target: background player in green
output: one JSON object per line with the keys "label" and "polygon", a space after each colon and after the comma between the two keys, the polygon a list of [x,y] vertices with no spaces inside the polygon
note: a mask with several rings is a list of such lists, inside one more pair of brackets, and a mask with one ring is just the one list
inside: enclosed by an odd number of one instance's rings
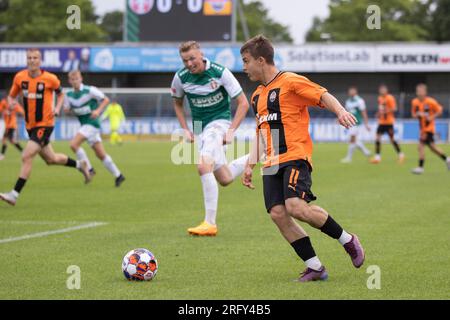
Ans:
{"label": "background player in green", "polygon": [[[217,232],[216,218],[218,202],[218,182],[223,186],[230,184],[235,178],[240,176],[243,171],[248,155],[239,158],[227,164],[224,145],[232,142],[235,131],[245,117],[249,106],[248,101],[239,83],[230,71],[226,68],[205,58],[198,43],[194,41],[181,43],[179,52],[185,67],[177,72],[173,79],[171,87],[175,110],[176,114],[181,126],[184,130],[188,141],[193,142],[194,138],[198,140],[199,160],[197,167],[202,184],[205,212],[205,220],[197,227],[188,229],[189,234],[204,236],[215,236]],[[194,133],[190,130],[186,122],[183,107],[183,100],[186,95],[192,114]],[[230,98],[236,99],[238,105],[235,116],[231,123]]]}
{"label": "background player in green", "polygon": [[126,120],[123,110],[122,106],[114,99],[111,104],[109,104],[107,108],[101,117],[101,121],[109,117],[110,125],[110,143],[113,145],[122,143],[122,139],[119,133],[120,126],[122,122]]}
{"label": "background player in green", "polygon": [[[115,184],[117,188],[125,179],[109,155],[105,151],[100,134],[100,125],[99,116],[109,102],[109,98],[104,95],[97,87],[84,85],[82,82],[82,76],[79,70],[69,72],[68,78],[72,88],[66,92],[65,106],[65,110],[69,112],[73,112],[80,122],[81,126],[77,134],[72,140],[70,144],[71,148],[76,154],[78,160],[85,160],[92,177],[95,173],[85,151],[80,145],[86,140],[94,151],[96,155],[115,178]],[[57,109],[57,114],[61,111]]]}
{"label": "background player in green", "polygon": [[359,138],[361,131],[363,122],[365,127],[369,132],[371,127],[369,127],[365,101],[358,95],[358,91],[355,86],[351,86],[348,90],[348,98],[345,103],[346,110],[353,114],[357,121],[356,125],[348,129],[348,131],[350,138],[347,156],[340,161],[343,163],[351,163],[353,154],[356,148],[360,149],[366,157],[370,157],[370,152]]}

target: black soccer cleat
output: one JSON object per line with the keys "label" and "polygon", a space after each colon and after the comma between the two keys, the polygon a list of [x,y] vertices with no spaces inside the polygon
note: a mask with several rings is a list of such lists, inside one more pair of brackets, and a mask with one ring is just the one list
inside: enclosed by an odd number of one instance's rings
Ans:
{"label": "black soccer cleat", "polygon": [[118,187],[120,186],[125,179],[125,178],[121,173],[120,176],[115,179],[115,186]]}

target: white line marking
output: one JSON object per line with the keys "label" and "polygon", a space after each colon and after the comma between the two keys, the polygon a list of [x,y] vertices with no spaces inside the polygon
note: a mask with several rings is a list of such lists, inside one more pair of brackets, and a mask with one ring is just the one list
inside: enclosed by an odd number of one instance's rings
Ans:
{"label": "white line marking", "polygon": [[92,228],[105,225],[108,223],[100,222],[91,222],[93,223],[89,223],[71,227],[67,228],[50,231],[41,232],[32,234],[27,234],[22,236],[3,239],[0,240],[0,244],[12,242],[29,239],[34,238],[45,237],[51,235],[65,233],[83,229]]}
{"label": "white line marking", "polygon": [[29,220],[31,221],[25,220],[0,220],[0,224],[19,224],[38,225],[54,225],[75,224],[80,223],[82,222],[76,221],[35,221]]}

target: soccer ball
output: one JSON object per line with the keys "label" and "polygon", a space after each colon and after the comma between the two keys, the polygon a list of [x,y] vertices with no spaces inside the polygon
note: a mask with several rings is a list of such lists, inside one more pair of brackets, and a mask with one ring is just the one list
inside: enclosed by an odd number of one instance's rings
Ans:
{"label": "soccer ball", "polygon": [[147,281],[152,280],[156,275],[158,268],[158,264],[156,259],[152,252],[146,249],[142,248],[138,248],[130,251],[124,256],[122,264],[122,270],[124,275],[128,280]]}

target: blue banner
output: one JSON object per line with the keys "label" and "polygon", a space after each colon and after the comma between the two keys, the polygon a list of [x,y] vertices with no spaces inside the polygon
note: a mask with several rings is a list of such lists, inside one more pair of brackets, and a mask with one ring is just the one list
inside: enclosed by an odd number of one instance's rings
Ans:
{"label": "blue banner", "polygon": [[[74,70],[89,71],[90,48],[86,47],[73,47],[69,48],[55,47],[36,47],[41,50],[42,58],[42,68],[51,72],[67,72]],[[0,72],[16,72],[27,67],[26,54],[27,48],[23,47],[0,47]]]}
{"label": "blue banner", "polygon": [[[132,48],[94,47],[91,50],[90,71],[95,72],[174,72],[183,67],[179,52],[177,47],[139,48],[140,47]],[[201,49],[207,58],[224,66],[231,70],[237,70],[242,71],[242,64],[238,47],[206,47]]]}
{"label": "blue banner", "polygon": [[[120,131],[122,134],[137,135],[150,135],[155,134],[170,135],[180,128],[177,118],[173,117],[161,118],[156,118],[145,117],[141,118],[129,118],[123,123]],[[348,130],[337,124],[335,120],[327,119],[312,119],[309,130],[312,138],[315,142],[348,142],[349,138]],[[418,121],[414,120],[404,120],[398,119],[395,126],[395,138],[403,142],[417,142],[419,138],[419,128]],[[69,140],[73,138],[77,132],[80,126],[79,122],[73,118],[63,118],[57,120],[52,138],[53,140]],[[255,119],[247,118],[242,123],[236,135],[239,140],[246,140],[253,139],[255,131]],[[442,120],[436,120],[436,133],[435,138],[437,142],[450,142],[449,128],[450,124],[449,120]],[[362,127],[360,133],[360,139],[363,141],[374,141],[376,132],[377,122],[370,122],[370,132]],[[24,140],[27,136],[23,120],[19,120],[19,139]],[[105,120],[102,124],[102,133],[109,134],[109,122]],[[3,121],[0,121],[0,137],[3,133],[4,127]],[[388,137],[384,135],[383,139],[388,142]]]}

